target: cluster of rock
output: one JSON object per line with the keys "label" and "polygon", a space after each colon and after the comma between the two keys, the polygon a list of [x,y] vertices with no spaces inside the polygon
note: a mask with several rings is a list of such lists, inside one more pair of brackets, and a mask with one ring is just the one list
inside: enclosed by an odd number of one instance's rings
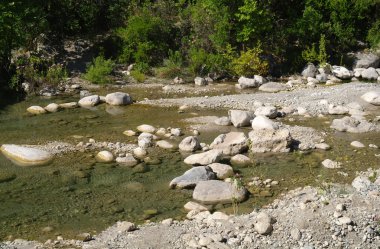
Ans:
{"label": "cluster of rock", "polygon": [[133,103],[132,98],[127,93],[119,92],[115,92],[107,95],[106,96],[92,95],[82,97],[78,102],[74,102],[64,103],[60,104],[52,103],[44,107],[38,106],[32,106],[26,109],[28,112],[35,115],[42,114],[50,112],[50,113],[59,111],[61,109],[66,109],[77,108],[78,106],[86,108],[93,107],[101,103],[107,103],[108,105],[115,106],[128,105]]}

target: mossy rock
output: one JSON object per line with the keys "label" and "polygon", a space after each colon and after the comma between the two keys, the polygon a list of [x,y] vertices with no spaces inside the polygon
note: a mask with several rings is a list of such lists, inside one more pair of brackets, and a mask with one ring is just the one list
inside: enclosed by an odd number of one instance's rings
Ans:
{"label": "mossy rock", "polygon": [[17,175],[16,177],[16,174],[8,173],[0,173],[0,183],[8,182],[13,180],[16,179]]}

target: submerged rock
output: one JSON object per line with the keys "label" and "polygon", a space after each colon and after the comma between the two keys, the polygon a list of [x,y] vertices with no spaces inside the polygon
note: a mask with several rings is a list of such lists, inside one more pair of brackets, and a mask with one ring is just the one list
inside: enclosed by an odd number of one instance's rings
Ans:
{"label": "submerged rock", "polygon": [[195,167],[187,171],[182,175],[173,179],[170,183],[169,186],[172,188],[192,188],[196,186],[198,182],[216,179],[216,175],[209,166],[200,166],[199,167]]}
{"label": "submerged rock", "polygon": [[11,160],[18,165],[23,166],[35,166],[44,165],[48,163],[53,159],[53,155],[50,153],[46,151],[38,149],[27,147],[11,144],[5,144],[0,147],[0,151],[9,159]]}
{"label": "submerged rock", "polygon": [[156,142],[156,145],[161,148],[164,149],[173,149],[177,148],[177,146],[165,140],[160,140]]}
{"label": "submerged rock", "polygon": [[218,149],[221,150],[224,155],[235,155],[243,152],[247,150],[248,148],[247,138],[243,132],[231,132],[226,134],[222,134],[215,138],[213,142],[210,144],[210,148],[214,149]]}
{"label": "submerged rock", "polygon": [[92,96],[88,96],[83,98],[79,100],[78,104],[82,107],[92,107],[98,104],[99,104],[100,100],[99,96],[97,95],[90,95]]}
{"label": "submerged rock", "polygon": [[220,117],[218,118],[213,122],[217,125],[223,126],[227,126],[231,125],[231,121],[229,117]]}
{"label": "submerged rock", "polygon": [[264,84],[259,87],[259,90],[265,92],[269,92],[274,93],[282,91],[288,90],[289,87],[285,84],[283,84],[276,82],[269,82]]}
{"label": "submerged rock", "polygon": [[52,113],[55,112],[56,112],[58,111],[60,107],[59,105],[55,103],[50,103],[52,104],[49,104],[45,107],[43,108],[47,111]]}
{"label": "submerged rock", "polygon": [[234,184],[216,180],[211,180],[207,181],[200,181],[196,186],[193,193],[193,199],[202,203],[207,204],[211,204],[240,202],[245,200],[247,196],[247,190],[243,187],[239,188]]}

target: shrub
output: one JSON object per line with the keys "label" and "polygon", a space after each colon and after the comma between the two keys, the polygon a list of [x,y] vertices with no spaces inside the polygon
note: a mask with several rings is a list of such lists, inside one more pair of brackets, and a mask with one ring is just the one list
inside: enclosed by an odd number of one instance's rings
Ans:
{"label": "shrub", "polygon": [[67,71],[66,70],[62,65],[58,64],[55,64],[48,68],[48,70],[45,79],[46,82],[53,85],[57,85],[64,79],[68,77]]}
{"label": "shrub", "polygon": [[130,75],[137,81],[141,83],[145,81],[146,78],[145,74],[137,70],[132,70],[134,71],[131,71]]}
{"label": "shrub", "polygon": [[369,31],[368,30],[367,40],[371,45],[372,47],[377,48],[375,47],[380,47],[380,20],[378,20],[378,21],[374,23]]}
{"label": "shrub", "polygon": [[207,72],[208,71],[206,67],[207,67],[207,62],[208,56],[207,52],[203,49],[198,49],[193,47],[193,48],[190,49],[189,54],[189,68],[191,72],[195,75],[205,75]]}
{"label": "shrub", "polygon": [[326,44],[325,35],[321,35],[319,42],[319,48],[317,53],[316,47],[314,42],[311,47],[309,47],[303,51],[302,52],[302,57],[306,62],[313,63],[318,63],[321,65],[325,65],[328,61],[328,56],[326,50]]}
{"label": "shrub", "polygon": [[177,76],[181,73],[182,70],[183,60],[182,56],[179,51],[172,52],[174,51],[170,50],[169,51],[168,55],[169,54],[168,58],[164,60],[163,65],[165,66],[156,69],[156,75],[161,78],[169,78],[167,79],[173,78]]}
{"label": "shrub", "polygon": [[114,63],[111,59],[106,60],[103,56],[98,56],[93,60],[92,64],[88,67],[85,76],[84,74],[84,78],[94,83],[99,84],[104,84],[109,82],[109,76],[111,73],[113,69],[115,64]]}
{"label": "shrub", "polygon": [[252,49],[248,49],[246,52],[242,51],[239,58],[235,58],[232,63],[232,67],[234,72],[238,75],[242,75],[248,77],[252,77],[256,74],[265,76],[268,74],[269,70],[269,64],[267,60],[263,59],[263,50],[262,50],[260,45],[259,45]]}

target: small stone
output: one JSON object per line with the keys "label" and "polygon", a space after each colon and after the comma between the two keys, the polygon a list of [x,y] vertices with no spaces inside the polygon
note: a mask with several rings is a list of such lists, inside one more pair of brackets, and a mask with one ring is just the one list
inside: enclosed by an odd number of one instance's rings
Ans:
{"label": "small stone", "polygon": [[322,164],[325,168],[334,169],[341,168],[341,163],[333,161],[329,159],[325,159],[322,163]]}
{"label": "small stone", "polygon": [[344,204],[337,204],[336,209],[336,211],[341,212],[345,210],[346,208]]}
{"label": "small stone", "polygon": [[292,229],[290,233],[291,233],[291,237],[295,240],[297,240],[297,241],[301,239],[302,235],[300,231],[298,230],[300,229],[295,228],[293,229]]}
{"label": "small stone", "polygon": [[366,146],[364,144],[358,141],[352,141],[350,145],[357,148],[363,148]]}

